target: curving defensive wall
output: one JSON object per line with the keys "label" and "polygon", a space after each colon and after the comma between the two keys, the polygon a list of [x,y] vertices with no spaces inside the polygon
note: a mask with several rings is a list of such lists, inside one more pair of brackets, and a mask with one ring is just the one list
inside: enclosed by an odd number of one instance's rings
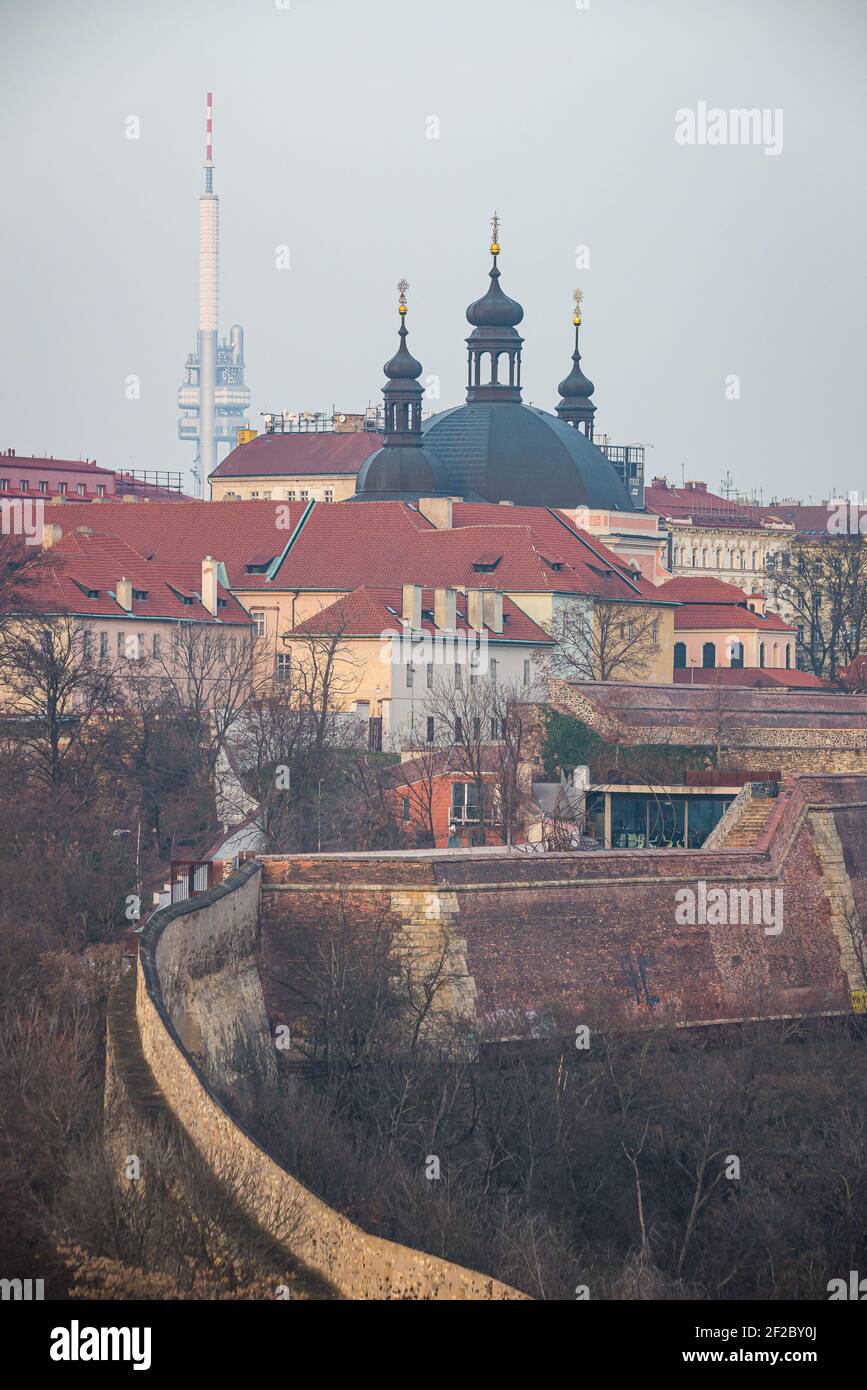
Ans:
{"label": "curving defensive wall", "polygon": [[[117,1154],[125,1121],[138,1120],[136,1143],[142,1147],[142,1115],[167,1109],[244,1214],[339,1296],[347,1299],[470,1300],[523,1299],[527,1296],[491,1278],[424,1253],[368,1234],[320,1199],[266,1152],[217,1094],[225,1079],[242,1084],[244,1076],[231,1074],[238,1061],[236,1043],[240,1031],[264,1068],[273,1062],[273,1047],[256,965],[261,865],[253,860],[207,893],[155,913],[142,933],[133,993],[129,979],[117,986],[109,1006],[107,1076],[107,1139]],[[139,1154],[146,1177],[147,1153]]]}

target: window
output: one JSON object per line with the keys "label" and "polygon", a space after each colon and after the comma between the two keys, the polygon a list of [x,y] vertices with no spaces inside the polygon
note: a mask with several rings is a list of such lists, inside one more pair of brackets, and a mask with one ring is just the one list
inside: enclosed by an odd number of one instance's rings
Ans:
{"label": "window", "polygon": [[426,685],[429,690],[433,687],[434,668],[433,663],[427,663],[426,668]]}
{"label": "window", "polygon": [[172,657],[174,662],[178,661],[180,654],[180,631],[179,627],[175,627],[172,636]]}
{"label": "window", "polygon": [[38,485],[39,493],[47,493],[47,481],[43,480],[40,480]]}
{"label": "window", "polygon": [[264,637],[266,630],[266,616],[264,610],[251,610],[250,615],[252,621],[253,633],[254,638]]}
{"label": "window", "polygon": [[160,639],[159,634],[155,633],[152,638],[152,651],[151,653],[153,658],[158,658],[160,655]]}
{"label": "window", "polygon": [[527,686],[530,682],[530,666],[531,664],[529,659],[524,659],[523,666],[523,684]]}
{"label": "window", "polygon": [[703,668],[714,668],[716,665],[716,647],[714,642],[707,642],[703,644],[702,653],[702,664]]}
{"label": "window", "polygon": [[263,491],[262,496],[264,500],[271,500],[272,495],[270,490],[268,491]]}
{"label": "window", "polygon": [[458,823],[471,821],[479,822],[478,790],[475,783],[460,783],[454,782],[451,788],[451,821]]}
{"label": "window", "polygon": [[435,736],[435,721],[434,717],[428,716],[426,722],[426,741],[430,744],[434,742]]}
{"label": "window", "polygon": [[463,735],[463,722],[460,716],[455,717],[454,725],[455,739],[459,742]]}
{"label": "window", "polygon": [[276,657],[275,670],[275,675],[278,682],[283,683],[288,682],[291,676],[291,653],[278,653]]}
{"label": "window", "polygon": [[98,484],[96,488],[96,492],[98,497],[105,497],[106,493],[105,486],[104,484]]}
{"label": "window", "polygon": [[28,491],[28,481],[25,479],[20,479],[19,486],[20,492],[25,493]]}
{"label": "window", "polygon": [[79,482],[76,486],[76,491],[78,496],[84,496],[86,491],[85,483]]}
{"label": "window", "polygon": [[495,658],[491,658],[490,663],[490,675],[491,681],[494,685],[497,680],[497,661]]}
{"label": "window", "polygon": [[463,672],[461,664],[458,662],[455,666],[455,688],[461,688],[463,684]]}
{"label": "window", "polygon": [[299,493],[300,500],[307,501],[309,496],[309,493],[307,489],[301,489]]}
{"label": "window", "polygon": [[473,722],[473,737],[477,742],[481,736],[481,721],[480,717],[474,717]]}
{"label": "window", "polygon": [[86,661],[90,659],[92,652],[92,634],[89,629],[85,629],[83,633],[82,648],[83,656]]}
{"label": "window", "polygon": [[791,645],[787,642],[785,649],[785,665],[786,669],[791,669]]}
{"label": "window", "polygon": [[7,478],[2,478],[0,481],[0,490],[7,491],[9,486],[9,482]]}
{"label": "window", "polygon": [[761,668],[765,667],[765,645],[763,641],[759,646],[759,664]]}
{"label": "window", "polygon": [[250,499],[259,499],[259,494],[258,490],[252,490],[250,493]]}
{"label": "window", "polygon": [[148,591],[139,589],[133,588],[132,593],[133,600],[144,601],[148,601]]}
{"label": "window", "polygon": [[406,669],[406,688],[413,688],[414,670],[412,663],[408,662]]}
{"label": "window", "polygon": [[117,634],[117,653],[118,657],[122,657],[125,652],[126,640],[125,633],[120,630]]}
{"label": "window", "polygon": [[100,640],[99,653],[100,659],[107,659],[108,655],[108,633],[104,631],[100,633]]}
{"label": "window", "polygon": [[674,669],[686,669],[686,644],[683,642],[675,642],[674,647]]}
{"label": "window", "polygon": [[286,498],[288,501],[292,501],[296,500],[296,495],[294,490],[287,490],[286,494]]}
{"label": "window", "polygon": [[333,489],[328,488],[324,490],[324,502],[333,502],[334,496]]}
{"label": "window", "polygon": [[402,818],[404,822],[409,821],[410,817],[410,800],[409,796],[402,796]]}
{"label": "window", "polygon": [[742,643],[738,641],[731,642],[731,651],[730,664],[732,668],[742,669],[744,665],[744,648]]}
{"label": "window", "polygon": [[492,740],[496,740],[498,737],[498,723],[496,717],[490,717],[490,736]]}
{"label": "window", "polygon": [[58,485],[58,493],[62,496],[66,495],[67,490],[67,486],[66,482],[61,481]]}

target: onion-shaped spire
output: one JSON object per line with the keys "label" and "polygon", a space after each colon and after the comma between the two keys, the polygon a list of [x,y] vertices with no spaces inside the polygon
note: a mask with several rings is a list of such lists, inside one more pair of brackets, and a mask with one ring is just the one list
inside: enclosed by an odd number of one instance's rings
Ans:
{"label": "onion-shaped spire", "polygon": [[491,219],[492,227],[492,238],[490,249],[493,260],[492,267],[489,273],[491,281],[490,287],[484,296],[470,305],[466,312],[467,320],[476,327],[513,328],[523,320],[523,308],[518,302],[506,296],[499,286],[500,272],[497,265],[497,258],[500,252],[498,236],[500,220],[496,211]]}
{"label": "onion-shaped spire", "polygon": [[490,273],[491,285],[486,295],[469,306],[466,312],[467,320],[475,326],[466,341],[468,348],[468,404],[502,402],[520,403],[521,346],[523,341],[515,327],[523,318],[523,307],[500,290],[497,258],[500,253],[498,213],[492,217],[492,239],[489,248],[494,261]]}
{"label": "onion-shaped spire", "polygon": [[573,294],[574,307],[573,314],[573,323],[575,330],[575,344],[572,356],[573,367],[568,376],[559,384],[560,400],[555,411],[561,419],[577,428],[584,427],[584,431],[591,439],[593,434],[593,418],[597,409],[590,399],[594,391],[594,384],[580,368],[579,331],[582,320],[581,306],[584,292],[577,288]]}
{"label": "onion-shaped spire", "polygon": [[419,377],[423,369],[422,364],[410,354],[405,343],[408,335],[405,321],[407,313],[406,291],[410,287],[405,279],[398,281],[400,326],[399,331],[400,344],[397,353],[383,366],[384,374],[391,380],[413,380]]}

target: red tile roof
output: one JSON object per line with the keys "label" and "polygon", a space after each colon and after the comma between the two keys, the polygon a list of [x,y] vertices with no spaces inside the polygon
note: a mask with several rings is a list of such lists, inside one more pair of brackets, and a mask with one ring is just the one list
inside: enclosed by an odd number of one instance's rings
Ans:
{"label": "red tile roof", "polygon": [[[64,506],[48,506],[44,520],[60,525],[64,534],[57,548],[64,553],[78,549],[82,526],[103,537],[113,536],[129,544],[140,553],[163,561],[188,560],[198,565],[207,554],[225,563],[231,587],[262,588],[263,576],[247,576],[245,566],[266,553],[279,557],[308,504],[264,501],[226,502],[182,501],[161,503],[108,501],[77,507],[74,512]],[[278,524],[288,520],[288,529]]]}
{"label": "red tile roof", "polygon": [[383,436],[377,432],[311,433],[294,434],[266,433],[232,451],[211,474],[211,478],[345,474],[355,476],[365,459],[382,446]]}
{"label": "red tile roof", "polygon": [[[115,537],[79,536],[75,548],[65,552],[55,549],[44,554],[36,565],[26,571],[22,582],[21,597],[30,611],[35,610],[47,615],[68,614],[91,617],[114,617],[178,619],[212,622],[216,621],[200,601],[201,562],[149,559]],[[219,605],[217,619],[220,623],[250,625],[249,614],[232,594],[218,583],[218,599],[226,601]],[[147,593],[147,599],[133,597],[131,610],[123,609],[114,596],[120,578],[128,578],[134,591]],[[194,599],[191,604],[182,603],[182,594]],[[88,591],[95,591],[96,597],[88,597]]]}
{"label": "red tile roof", "polygon": [[1,453],[0,458],[0,474],[5,475],[7,470],[12,474],[16,468],[22,468],[25,472],[40,471],[75,472],[90,475],[96,475],[100,478],[115,476],[112,471],[87,460],[68,460],[35,456],[23,456],[16,454]]}
{"label": "red tile roof", "polygon": [[686,603],[742,603],[747,601],[747,594],[738,587],[710,576],[696,577],[677,576],[657,586],[658,592],[677,602]]}
{"label": "red tile roof", "polygon": [[[76,508],[46,507],[46,519],[63,527],[62,551],[74,550],[83,525],[99,535],[115,535],[144,555],[199,562],[207,554],[225,562],[231,586],[239,590],[351,591],[363,586],[392,588],[408,581],[430,586],[489,587],[512,592],[578,593],[633,602],[669,603],[673,601],[642,577],[633,580],[634,568],[573,525],[563,513],[543,508],[505,507],[494,504],[454,504],[454,527],[438,531],[415,507],[401,502],[308,504],[258,500],[238,502],[163,502],[159,504],[106,502]],[[247,565],[282,555],[303,517],[305,521],[271,579],[247,572]],[[502,558],[492,571],[475,569],[499,554]]]}
{"label": "red tile roof", "polygon": [[739,629],[762,630],[774,633],[794,634],[796,629],[788,624],[776,613],[767,613],[763,616],[747,608],[732,604],[719,605],[703,604],[686,604],[675,611],[674,626],[676,631],[696,631],[704,629]]}
{"label": "red tile roof", "polygon": [[[384,631],[401,631],[402,588],[370,588],[362,586],[298,624],[293,631],[298,634],[314,635],[341,632],[346,636],[380,637]],[[485,631],[489,643],[504,642],[550,644],[552,640],[547,633],[505,596],[503,602],[504,631],[498,634],[486,626]],[[422,594],[422,631],[432,633],[437,630],[433,620],[423,614],[434,612],[435,598],[433,589],[423,589]],[[466,617],[466,597],[458,594],[456,631],[471,632]]]}
{"label": "red tile roof", "polygon": [[647,510],[665,517],[683,520],[691,520],[697,525],[730,525],[743,527],[760,528],[763,520],[761,508],[728,500],[702,487],[658,485],[659,480],[655,480],[645,487],[645,505]]}

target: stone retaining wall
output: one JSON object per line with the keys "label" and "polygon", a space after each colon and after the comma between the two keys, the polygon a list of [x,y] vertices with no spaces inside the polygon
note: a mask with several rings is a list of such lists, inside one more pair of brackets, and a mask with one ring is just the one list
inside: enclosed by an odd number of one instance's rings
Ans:
{"label": "stone retaining wall", "polygon": [[[331,1208],[274,1160],[223,1104],[182,1039],[183,1032],[201,1048],[209,1042],[195,1015],[195,1001],[211,971],[224,978],[218,992],[228,1012],[232,998],[229,981],[233,961],[246,975],[250,947],[258,931],[260,864],[248,863],[216,889],[154,915],[142,934],[135,993],[135,1014],[143,1055],[164,1101],[216,1176],[223,1182],[243,1211],[310,1269],[326,1280],[343,1297],[351,1299],[485,1300],[522,1299],[526,1296],[491,1278],[369,1234]],[[247,981],[244,1015],[260,1039],[267,1026],[260,994],[259,1017],[253,1017],[255,992]],[[237,1022],[227,1016],[209,1036],[220,1040]]]}

